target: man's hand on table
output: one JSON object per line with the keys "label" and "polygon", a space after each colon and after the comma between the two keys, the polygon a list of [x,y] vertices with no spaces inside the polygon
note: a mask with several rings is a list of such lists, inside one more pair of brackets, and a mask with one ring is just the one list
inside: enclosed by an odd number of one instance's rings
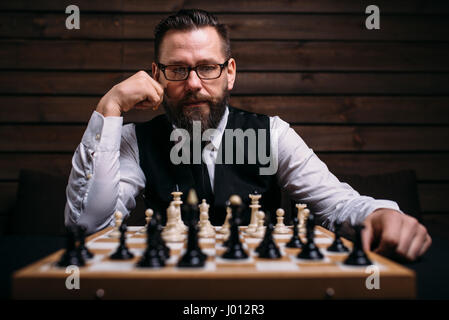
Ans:
{"label": "man's hand on table", "polygon": [[409,261],[413,261],[417,259],[427,251],[431,244],[432,240],[425,227],[421,224],[415,218],[391,209],[378,209],[367,216],[364,222],[365,228],[362,232],[363,247],[365,251],[372,251],[379,254],[393,258]]}

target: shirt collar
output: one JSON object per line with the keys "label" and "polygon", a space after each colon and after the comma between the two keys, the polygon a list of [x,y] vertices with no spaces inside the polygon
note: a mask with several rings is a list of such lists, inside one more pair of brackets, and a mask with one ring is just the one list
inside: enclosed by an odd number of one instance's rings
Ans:
{"label": "shirt collar", "polygon": [[216,129],[217,130],[217,134],[212,135],[211,138],[211,142],[213,146],[217,149],[219,149],[222,139],[223,134],[227,124],[229,114],[229,110],[227,106],[226,107],[225,111]]}

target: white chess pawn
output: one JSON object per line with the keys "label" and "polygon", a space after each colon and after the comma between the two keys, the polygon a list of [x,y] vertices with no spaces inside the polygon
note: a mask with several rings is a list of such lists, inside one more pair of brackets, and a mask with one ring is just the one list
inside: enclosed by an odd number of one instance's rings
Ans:
{"label": "white chess pawn", "polygon": [[277,219],[277,223],[273,231],[273,234],[285,234],[289,233],[289,229],[287,228],[283,222],[284,218],[285,211],[281,208],[280,208],[276,210]]}
{"label": "white chess pawn", "polygon": [[167,223],[163,231],[162,232],[162,236],[165,242],[180,242],[184,241],[185,237],[180,231],[178,226],[177,219],[177,211],[173,203],[171,203],[169,207],[167,209]]}
{"label": "white chess pawn", "polygon": [[150,222],[154,212],[153,211],[151,208],[149,208],[145,210],[145,219],[146,223],[144,227],[139,230],[140,233],[146,233],[149,223]]}
{"label": "white chess pawn", "polygon": [[116,211],[114,214],[114,218],[115,222],[114,229],[109,235],[109,237],[115,238],[119,238],[120,237],[120,233],[119,229],[122,223],[123,214],[119,211]]}
{"label": "white chess pawn", "polygon": [[251,237],[258,238],[263,238],[265,234],[265,230],[264,221],[265,215],[263,211],[258,211],[257,215],[258,219],[258,224],[257,228],[255,232],[251,234]]}
{"label": "white chess pawn", "polygon": [[207,204],[205,199],[203,199],[201,204],[199,205],[198,206],[200,210],[200,219],[199,223],[200,229],[198,236],[201,238],[211,238],[215,237],[215,231],[209,220],[208,210],[210,206],[211,205]]}

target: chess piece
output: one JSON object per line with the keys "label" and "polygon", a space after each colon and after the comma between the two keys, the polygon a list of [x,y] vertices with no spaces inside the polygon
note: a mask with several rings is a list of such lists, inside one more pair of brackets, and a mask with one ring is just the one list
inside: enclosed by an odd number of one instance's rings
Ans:
{"label": "chess piece", "polygon": [[296,204],[297,212],[297,217],[299,222],[298,233],[304,235],[306,232],[306,221],[307,215],[311,212],[307,209],[307,205],[305,204]]}
{"label": "chess piece", "polygon": [[246,231],[247,234],[250,234],[256,231],[258,225],[257,222],[257,214],[261,206],[259,203],[261,196],[256,190],[254,193],[249,195],[250,200],[251,198],[251,203],[249,206],[251,209],[251,216],[250,223],[247,228]]}
{"label": "chess piece", "polygon": [[302,250],[297,256],[297,258],[301,259],[312,260],[320,260],[324,258],[324,257],[314,242],[314,236],[315,218],[314,214],[310,213],[309,214],[307,220],[307,228],[306,232],[307,236],[307,243],[303,246]]}
{"label": "chess piece", "polygon": [[160,268],[165,266],[164,252],[162,254],[158,239],[158,228],[156,219],[151,219],[147,228],[147,245],[145,250],[141,258],[138,262],[136,266],[138,267],[153,268]]}
{"label": "chess piece", "polygon": [[264,238],[261,242],[260,244],[255,250],[259,255],[260,258],[273,259],[277,259],[281,258],[281,255],[279,247],[276,244],[274,240],[272,235],[274,230],[274,225],[270,222],[268,222]]}
{"label": "chess piece", "polygon": [[173,201],[167,209],[167,223],[163,231],[162,232],[162,237],[164,241],[169,242],[180,242],[184,241],[185,237],[180,231],[178,225],[177,215],[177,211],[175,207]]}
{"label": "chess piece", "polygon": [[184,223],[181,216],[181,204],[182,206],[183,202],[181,199],[183,192],[179,191],[179,188],[177,184],[175,189],[176,190],[171,193],[173,197],[173,201],[172,201],[176,209],[176,216],[177,226],[181,233],[182,233],[186,232],[188,228]]}
{"label": "chess piece", "polygon": [[265,215],[263,211],[258,211],[257,218],[258,216],[258,224],[257,228],[255,232],[251,233],[251,237],[258,238],[263,238],[265,233],[265,229],[264,222]]}
{"label": "chess piece", "polygon": [[110,238],[119,238],[121,233],[120,233],[119,229],[122,222],[123,215],[120,211],[116,211],[114,214],[114,218],[115,222],[114,229],[109,235]]}
{"label": "chess piece", "polygon": [[302,248],[304,244],[299,236],[298,223],[298,218],[294,216],[293,217],[293,234],[291,238],[287,244],[286,243],[286,247],[291,248]]}
{"label": "chess piece", "polygon": [[145,210],[145,219],[146,223],[144,227],[139,230],[139,233],[146,233],[146,230],[148,226],[149,222],[151,219],[153,215],[153,210],[150,208],[149,208]]}
{"label": "chess piece", "polygon": [[335,230],[334,234],[335,236],[334,241],[331,246],[330,245],[327,249],[327,251],[340,253],[349,252],[349,249],[345,246],[344,245],[340,237],[340,231],[342,223],[336,222],[335,225]]}
{"label": "chess piece", "polygon": [[200,217],[199,226],[200,230],[198,234],[200,238],[214,238],[215,236],[215,231],[212,225],[209,220],[208,210],[210,205],[206,203],[206,199],[203,199],[201,204],[198,206],[200,210]]}
{"label": "chess piece", "polygon": [[122,223],[120,226],[120,233],[121,231],[120,239],[120,243],[116,250],[110,257],[110,259],[115,260],[128,260],[133,258],[134,254],[130,252],[126,244],[126,234],[127,228],[126,224]]}
{"label": "chess piece", "polygon": [[235,260],[244,259],[248,258],[248,254],[244,251],[243,246],[240,240],[239,231],[239,227],[241,223],[241,213],[243,209],[242,199],[237,195],[232,195],[229,200],[232,212],[231,226],[230,230],[229,241],[226,252],[222,256],[223,259],[228,259]]}
{"label": "chess piece", "polygon": [[359,226],[354,226],[355,234],[355,238],[354,245],[352,251],[347,258],[343,263],[346,265],[357,266],[364,266],[371,265],[372,263],[366,254],[363,249],[361,233],[364,227],[364,225],[357,225]]}
{"label": "chess piece", "polygon": [[287,234],[289,233],[289,229],[287,228],[283,222],[284,218],[285,211],[281,208],[280,208],[276,210],[277,222],[273,232],[273,234]]}
{"label": "chess piece", "polygon": [[85,237],[87,228],[83,225],[80,225],[77,229],[78,233],[79,243],[78,249],[80,252],[84,260],[92,259],[94,255],[93,254],[85,245]]}
{"label": "chess piece", "polygon": [[85,261],[82,256],[80,251],[78,249],[76,243],[76,234],[73,227],[66,227],[66,249],[57,264],[58,266],[62,267],[66,267],[70,265],[81,266],[85,266]]}
{"label": "chess piece", "polygon": [[225,238],[229,235],[230,231],[230,221],[232,214],[232,210],[231,210],[229,201],[230,200],[226,201],[226,213],[225,221],[223,225],[219,231],[218,229],[218,233],[222,234],[226,237]]}
{"label": "chess piece", "polygon": [[157,238],[156,236],[159,250],[160,249],[163,254],[163,257],[166,259],[164,260],[169,259],[170,255],[170,250],[169,248],[162,237],[162,233],[163,229],[161,221],[161,217],[159,213],[157,211],[154,218],[155,219],[157,227]]}
{"label": "chess piece", "polygon": [[198,202],[196,193],[192,188],[189,192],[186,206],[184,206],[185,215],[189,221],[187,245],[186,251],[178,262],[177,266],[182,268],[187,267],[187,268],[204,267],[207,257],[201,250],[199,246],[198,239],[197,211],[198,206],[197,204]]}

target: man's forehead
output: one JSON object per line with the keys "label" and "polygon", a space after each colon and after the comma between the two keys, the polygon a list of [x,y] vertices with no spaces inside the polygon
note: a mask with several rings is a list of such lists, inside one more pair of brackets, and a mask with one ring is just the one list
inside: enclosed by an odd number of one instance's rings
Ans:
{"label": "man's forehead", "polygon": [[161,44],[160,51],[160,60],[166,63],[198,61],[216,60],[221,62],[224,58],[222,41],[215,28],[208,26],[190,30],[171,30],[166,33]]}

